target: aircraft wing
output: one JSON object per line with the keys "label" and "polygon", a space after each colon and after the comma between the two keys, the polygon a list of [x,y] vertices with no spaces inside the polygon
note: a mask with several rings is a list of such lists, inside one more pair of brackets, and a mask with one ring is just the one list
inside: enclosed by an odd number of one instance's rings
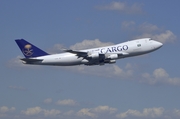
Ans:
{"label": "aircraft wing", "polygon": [[[80,57],[86,58],[88,56],[88,52],[79,51],[68,49],[64,49],[65,52],[69,52],[75,54]],[[118,53],[118,56],[124,56],[129,54],[130,53],[123,52],[122,53]],[[105,57],[105,54],[99,54],[100,57]]]}
{"label": "aircraft wing", "polygon": [[87,57],[88,56],[88,52],[77,51],[69,49],[66,49],[63,51],[68,52],[75,54],[80,57]]}

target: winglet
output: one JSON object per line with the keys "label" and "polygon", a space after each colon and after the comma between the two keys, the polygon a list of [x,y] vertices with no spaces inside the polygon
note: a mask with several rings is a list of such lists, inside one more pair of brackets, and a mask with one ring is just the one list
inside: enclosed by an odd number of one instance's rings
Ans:
{"label": "winglet", "polygon": [[49,55],[49,54],[42,50],[30,43],[23,39],[19,39],[15,40],[16,42],[23,54],[26,58],[30,58],[42,56]]}

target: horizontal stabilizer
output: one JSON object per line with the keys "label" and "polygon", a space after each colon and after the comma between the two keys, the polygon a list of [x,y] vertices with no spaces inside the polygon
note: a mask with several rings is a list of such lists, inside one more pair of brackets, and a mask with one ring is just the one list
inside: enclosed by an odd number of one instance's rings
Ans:
{"label": "horizontal stabilizer", "polygon": [[25,58],[21,58],[23,59],[19,59],[26,62],[34,62],[43,61],[43,59],[33,59]]}

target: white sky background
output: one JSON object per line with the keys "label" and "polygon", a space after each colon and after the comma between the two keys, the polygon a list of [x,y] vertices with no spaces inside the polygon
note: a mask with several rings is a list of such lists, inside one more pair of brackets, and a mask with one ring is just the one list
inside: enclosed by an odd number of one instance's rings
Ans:
{"label": "white sky background", "polygon": [[[139,0],[113,1],[108,0],[102,1],[48,1],[44,0],[34,1],[25,1],[21,0],[15,1],[8,1],[2,0],[0,6],[0,36],[1,42],[0,53],[2,54],[0,66],[0,119],[40,119],[45,118],[60,119],[110,119],[179,119],[180,115],[179,92],[180,88],[179,59],[178,51],[180,51],[179,46],[179,25],[180,17],[179,13],[180,9],[178,0],[158,1],[143,1]],[[59,53],[61,48],[65,48],[80,49],[103,46],[119,43],[137,38],[142,38],[144,37],[150,37],[163,43],[164,44],[162,48],[150,54],[141,56],[118,60],[116,64],[100,66],[83,66],[61,67],[39,66],[31,66],[23,65],[18,59],[23,56],[16,44],[14,40],[18,38],[23,38],[50,53]]]}

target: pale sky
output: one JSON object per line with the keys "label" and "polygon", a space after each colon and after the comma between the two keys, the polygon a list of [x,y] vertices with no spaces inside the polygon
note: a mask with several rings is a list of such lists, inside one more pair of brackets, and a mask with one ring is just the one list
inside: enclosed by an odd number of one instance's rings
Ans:
{"label": "pale sky", "polygon": [[[180,119],[180,56],[178,52],[180,49],[179,35],[180,27],[180,1],[178,0],[145,0],[118,0],[114,1],[108,0],[68,0],[15,0],[1,0],[0,5],[0,34],[1,44],[0,51],[1,55],[0,72],[0,119],[153,119]],[[162,48],[146,55],[117,60],[116,64],[107,64],[103,66],[72,66],[68,67],[38,66],[31,66],[22,64],[19,58],[24,57],[20,51],[14,40],[21,38],[25,39],[47,52],[52,53],[60,53],[62,48],[82,49],[110,45],[120,43],[126,41],[145,37],[149,37],[161,42],[164,44]]]}

